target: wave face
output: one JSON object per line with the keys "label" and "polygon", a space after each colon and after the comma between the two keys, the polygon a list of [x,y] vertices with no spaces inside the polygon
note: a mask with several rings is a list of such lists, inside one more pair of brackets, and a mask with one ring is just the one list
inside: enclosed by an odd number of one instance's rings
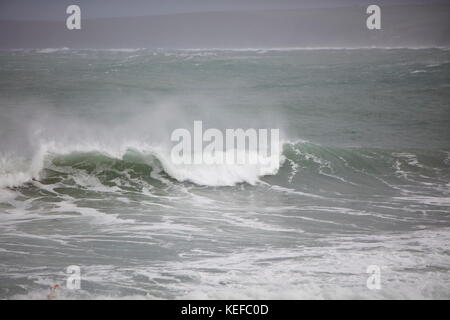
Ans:
{"label": "wave face", "polygon": [[[61,284],[56,294],[59,299],[150,298],[318,299],[349,298],[450,298],[448,284],[450,279],[450,154],[448,117],[449,51],[437,49],[269,50],[188,50],[182,51],[144,50],[75,50],[59,49],[0,52],[0,65],[5,76],[0,76],[0,299],[47,299],[49,285]],[[194,120],[202,120],[208,128],[279,128],[284,142],[280,161],[269,167],[254,166],[174,165],[170,160],[170,133],[177,128],[190,129]],[[79,265],[82,276],[81,290],[65,290],[66,268],[70,265]],[[369,290],[366,286],[368,265],[381,267],[381,290]]]}

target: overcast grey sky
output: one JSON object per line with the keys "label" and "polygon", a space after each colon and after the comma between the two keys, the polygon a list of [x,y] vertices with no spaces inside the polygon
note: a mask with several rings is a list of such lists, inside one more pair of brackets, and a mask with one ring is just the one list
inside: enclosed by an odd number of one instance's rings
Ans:
{"label": "overcast grey sky", "polygon": [[84,18],[114,17],[123,17],[167,14],[196,12],[225,11],[262,10],[306,8],[320,8],[376,4],[381,5],[385,4],[440,3],[450,3],[450,0],[0,0],[0,19],[5,20],[62,20],[66,19],[65,8],[71,4],[77,4],[81,7]]}
{"label": "overcast grey sky", "polygon": [[[450,46],[450,0],[243,0],[20,0],[0,0],[0,48],[227,48],[319,47],[361,47],[368,46],[391,47]],[[366,28],[366,7],[370,4],[379,4],[382,9],[382,29],[375,31]],[[68,30],[66,26],[66,7],[71,4],[81,5],[81,30]]]}

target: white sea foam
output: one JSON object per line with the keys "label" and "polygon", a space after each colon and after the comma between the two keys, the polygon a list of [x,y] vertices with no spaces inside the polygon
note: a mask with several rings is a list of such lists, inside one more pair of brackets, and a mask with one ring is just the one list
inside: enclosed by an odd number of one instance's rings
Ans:
{"label": "white sea foam", "polygon": [[40,171],[42,170],[44,161],[45,153],[45,148],[41,147],[34,154],[31,159],[26,159],[22,157],[17,158],[13,156],[2,154],[0,152],[0,188],[16,186],[20,185],[34,178],[38,177]]}
{"label": "white sea foam", "polygon": [[[179,299],[445,299],[450,296],[450,292],[447,284],[450,279],[448,266],[449,260],[448,251],[449,230],[445,228],[436,230],[427,230],[390,235],[326,236],[321,239],[321,245],[311,247],[305,246],[286,248],[269,247],[257,249],[235,249],[225,253],[196,249],[186,252],[179,261],[174,261],[148,266],[134,264],[132,268],[108,265],[91,265],[83,267],[83,281],[92,285],[103,285],[114,284],[109,289],[110,294],[88,292],[83,290],[70,292],[63,288],[57,292],[57,299],[111,299],[115,298],[156,299],[164,297],[156,288],[147,290],[146,284],[163,281],[166,291],[171,293],[169,297]],[[35,280],[33,288],[28,293],[12,296],[13,299],[46,299],[49,286],[55,283],[58,276],[51,273],[42,274],[37,270],[32,270],[37,274],[30,277]],[[369,290],[366,286],[368,275],[366,271],[368,265],[378,265],[381,269],[381,290]],[[35,288],[40,284],[41,290]]]}
{"label": "white sea foam", "polygon": [[[174,178],[179,181],[189,181],[200,185],[213,186],[232,186],[238,183],[246,182],[253,185],[258,182],[262,176],[271,175],[275,175],[278,171],[280,167],[280,162],[272,161],[271,157],[263,156],[257,153],[256,157],[263,159],[256,164],[174,164],[166,157],[160,157],[164,171]],[[226,150],[225,157],[228,152],[242,153],[244,151],[234,150]],[[273,155],[274,158],[279,159],[279,155]]]}
{"label": "white sea foam", "polygon": [[61,47],[63,48],[49,48],[39,49],[35,51],[38,53],[53,53],[60,52],[69,51],[70,49],[66,47]]}

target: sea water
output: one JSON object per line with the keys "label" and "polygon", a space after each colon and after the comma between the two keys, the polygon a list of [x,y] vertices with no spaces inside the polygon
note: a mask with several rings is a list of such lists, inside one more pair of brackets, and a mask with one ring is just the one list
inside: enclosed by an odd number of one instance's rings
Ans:
{"label": "sea water", "polygon": [[[61,284],[55,294],[58,299],[147,298],[305,299],[330,298],[450,298],[450,56],[447,49],[331,49],[151,50],[147,49],[77,50],[64,49],[0,51],[0,299],[46,299],[51,285]],[[237,165],[224,170],[210,165],[175,168],[168,156],[171,147],[170,134],[177,128],[189,128],[199,119],[207,128],[279,128],[283,144],[279,164],[268,173]],[[81,279],[78,291],[67,288],[67,266],[79,266]],[[381,286],[374,289],[368,285],[370,266],[377,269]]]}

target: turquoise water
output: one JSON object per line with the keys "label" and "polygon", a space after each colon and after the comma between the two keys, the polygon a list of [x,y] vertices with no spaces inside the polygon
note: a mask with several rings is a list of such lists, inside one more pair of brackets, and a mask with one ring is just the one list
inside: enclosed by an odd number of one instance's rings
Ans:
{"label": "turquoise water", "polygon": [[[49,285],[60,284],[56,298],[292,298],[450,298],[450,249],[450,51],[442,49],[237,50],[87,50],[47,49],[0,51],[0,297],[10,299],[47,299]],[[165,155],[172,145],[169,136],[175,128],[192,128],[193,120],[201,120],[207,128],[280,128],[283,144],[281,163],[274,174],[262,175],[248,168],[229,169],[227,173],[204,164],[181,176]],[[67,266],[76,264],[81,270],[81,290],[65,289]],[[369,290],[366,285],[368,265],[381,267],[381,290]]]}

